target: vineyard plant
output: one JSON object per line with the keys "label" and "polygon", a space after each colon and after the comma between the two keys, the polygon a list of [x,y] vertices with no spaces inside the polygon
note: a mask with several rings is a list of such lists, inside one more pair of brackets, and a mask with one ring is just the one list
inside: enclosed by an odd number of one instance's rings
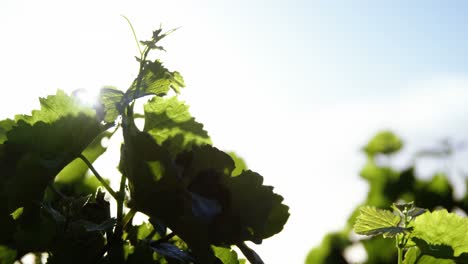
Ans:
{"label": "vineyard plant", "polygon": [[375,264],[397,264],[443,264],[468,263],[468,218],[464,216],[468,210],[468,193],[460,199],[454,198],[454,189],[446,174],[439,172],[435,173],[431,179],[422,179],[416,175],[415,164],[418,159],[430,157],[447,158],[456,150],[447,142],[439,148],[421,151],[415,154],[414,160],[409,167],[402,169],[393,168],[389,163],[393,155],[397,155],[403,145],[402,140],[390,131],[384,131],[379,133],[363,148],[368,158],[367,163],[361,171],[361,177],[369,183],[370,187],[366,201],[355,210],[342,231],[331,233],[324,238],[321,245],[311,250],[305,263],[311,264],[353,263],[350,259],[348,250],[362,245],[367,256],[364,263]]}
{"label": "vineyard plant", "polygon": [[[140,53],[137,57],[138,75],[125,91],[109,86],[101,89],[97,104],[83,104],[74,93],[68,94],[60,90],[55,94],[40,99],[40,108],[27,115],[18,115],[0,122],[0,264],[14,263],[29,253],[45,257],[47,263],[94,263],[127,264],[164,263],[235,264],[249,262],[253,264],[263,263],[260,256],[245,242],[249,241],[258,244],[281,231],[289,216],[288,207],[283,202],[283,197],[273,192],[273,187],[264,185],[262,175],[246,168],[242,158],[214,147],[204,127],[190,115],[187,105],[177,98],[185,86],[182,76],[176,71],[169,71],[159,59],[149,59],[165,49],[159,43],[170,33],[157,29],[148,41],[137,42]],[[120,146],[120,163],[106,165],[119,168],[120,174],[112,177],[119,180],[119,188],[111,189],[110,176],[101,174],[92,164],[108,149],[101,142],[118,134],[123,135],[123,142],[117,142]],[[134,214],[147,215],[148,222],[134,224]],[[136,112],[135,101],[144,103],[144,113]],[[116,209],[111,211],[110,200],[114,200]],[[38,256],[35,263],[42,263]]]}

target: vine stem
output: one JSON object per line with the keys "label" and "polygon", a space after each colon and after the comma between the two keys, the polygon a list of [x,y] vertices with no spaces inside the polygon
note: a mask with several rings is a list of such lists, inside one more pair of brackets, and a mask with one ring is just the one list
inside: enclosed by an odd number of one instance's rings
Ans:
{"label": "vine stem", "polygon": [[133,208],[130,209],[130,210],[125,216],[123,220],[123,228],[125,229],[126,226],[130,223],[137,211]]}
{"label": "vine stem", "polygon": [[125,225],[123,217],[123,206],[125,198],[125,197],[126,175],[122,174],[119,191],[117,201],[117,224],[115,233],[117,237],[121,236],[123,232],[123,229]]}
{"label": "vine stem", "polygon": [[401,248],[399,241],[400,243],[399,238],[396,239],[398,254],[398,264],[402,264],[403,252],[402,246]]}
{"label": "vine stem", "polygon": [[111,195],[115,200],[118,200],[118,198],[117,194],[110,186],[100,175],[96,170],[88,159],[82,154],[81,155],[80,153],[79,158],[85,162],[88,167],[93,173],[98,180],[99,180],[102,185]]}
{"label": "vine stem", "polygon": [[133,26],[129,19],[124,15],[121,15],[127,22],[128,23],[130,27],[135,40],[137,46],[141,57],[143,54],[142,50],[135,31]]}

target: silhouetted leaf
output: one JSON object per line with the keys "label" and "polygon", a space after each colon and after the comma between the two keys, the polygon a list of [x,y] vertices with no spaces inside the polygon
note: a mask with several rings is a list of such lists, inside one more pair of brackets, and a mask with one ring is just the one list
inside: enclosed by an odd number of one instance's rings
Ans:
{"label": "silhouetted leaf", "polygon": [[87,232],[92,232],[99,231],[103,232],[104,231],[108,231],[114,227],[116,223],[116,219],[114,218],[110,218],[105,221],[99,224],[94,223],[89,221],[83,223],[83,225],[85,228]]}
{"label": "silhouetted leaf", "polygon": [[[235,177],[223,177],[223,184],[231,194],[231,204],[226,214],[230,216],[221,221],[217,231],[222,242],[236,244],[237,242],[249,240],[259,244],[264,239],[274,235],[282,230],[284,225],[289,217],[289,207],[282,203],[283,197],[273,192],[273,187],[263,185],[263,177],[257,173],[249,170]],[[226,229],[225,231],[219,229]]]}
{"label": "silhouetted leaf", "polygon": [[247,259],[251,264],[264,264],[263,260],[262,260],[258,254],[244,243],[238,243],[237,245]]}
{"label": "silhouetted leaf", "polygon": [[194,260],[191,255],[184,251],[180,249],[176,246],[172,244],[168,243],[151,243],[150,245],[153,250],[159,254],[171,259],[174,259],[182,263],[192,263]]}
{"label": "silhouetted leaf", "polygon": [[54,220],[57,225],[61,226],[65,224],[66,220],[65,216],[57,210],[47,203],[45,203],[42,205],[42,209]]}
{"label": "silhouetted leaf", "polygon": [[101,133],[103,128],[95,119],[84,115],[79,115],[60,119],[50,124],[46,124],[41,121],[31,125],[20,120],[17,126],[7,133],[8,139],[5,145],[10,156],[8,161],[4,164],[16,176],[10,175],[9,186],[6,190],[9,196],[9,203],[12,209],[16,208],[42,200],[43,193],[45,188],[59,172],[70,162],[78,156],[97,135]]}
{"label": "silhouetted leaf", "polygon": [[167,227],[158,220],[155,218],[153,217],[149,219],[149,221],[154,228],[155,230],[161,237],[166,235],[167,231]]}
{"label": "silhouetted leaf", "polygon": [[[168,152],[156,143],[152,137],[145,132],[138,132],[134,126],[124,129],[125,144],[122,149],[120,169],[129,179],[130,191],[133,203],[136,209],[146,214],[151,217],[158,219],[165,225],[178,234],[190,247],[197,261],[208,264],[215,263],[216,259],[210,247],[207,227],[201,223],[193,216],[192,209],[192,202],[188,191],[179,177],[176,167]],[[158,162],[158,170],[153,170],[155,166],[149,166],[153,162]]]}

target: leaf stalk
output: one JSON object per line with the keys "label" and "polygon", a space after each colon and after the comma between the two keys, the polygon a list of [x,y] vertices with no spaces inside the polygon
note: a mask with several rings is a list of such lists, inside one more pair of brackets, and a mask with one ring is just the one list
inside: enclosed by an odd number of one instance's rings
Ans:
{"label": "leaf stalk", "polygon": [[85,162],[88,167],[93,173],[98,180],[99,180],[102,185],[109,193],[115,200],[118,200],[117,194],[110,186],[100,175],[96,170],[88,159],[82,154],[81,155],[80,153],[79,158]]}

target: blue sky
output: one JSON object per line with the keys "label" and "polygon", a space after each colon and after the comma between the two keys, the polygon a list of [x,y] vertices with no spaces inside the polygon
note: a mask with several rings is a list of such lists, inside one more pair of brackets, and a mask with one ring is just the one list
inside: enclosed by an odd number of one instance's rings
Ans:
{"label": "blue sky", "polygon": [[52,1],[2,0],[0,11],[0,63],[2,95],[0,101],[2,118],[25,112],[37,106],[37,97],[53,93],[59,88],[69,91],[79,88],[96,90],[105,85],[114,85],[124,90],[136,75],[137,67],[134,57],[137,51],[129,29],[121,14],[129,17],[141,39],[148,38],[161,22],[164,28],[182,27],[164,42],[168,53],[160,55],[168,67],[181,72],[188,84],[182,96],[191,106],[192,113],[205,125],[217,146],[226,150],[233,150],[245,158],[250,168],[264,175],[267,183],[273,185],[291,207],[292,216],[283,233],[266,241],[258,249],[267,263],[301,263],[310,248],[318,243],[326,232],[341,228],[353,207],[365,198],[367,187],[357,176],[364,159],[358,149],[379,129],[390,128],[402,135],[408,146],[408,153],[433,144],[443,137],[465,140],[468,129],[466,124],[468,92],[468,49],[467,4],[462,1],[237,1],[107,1]]}

